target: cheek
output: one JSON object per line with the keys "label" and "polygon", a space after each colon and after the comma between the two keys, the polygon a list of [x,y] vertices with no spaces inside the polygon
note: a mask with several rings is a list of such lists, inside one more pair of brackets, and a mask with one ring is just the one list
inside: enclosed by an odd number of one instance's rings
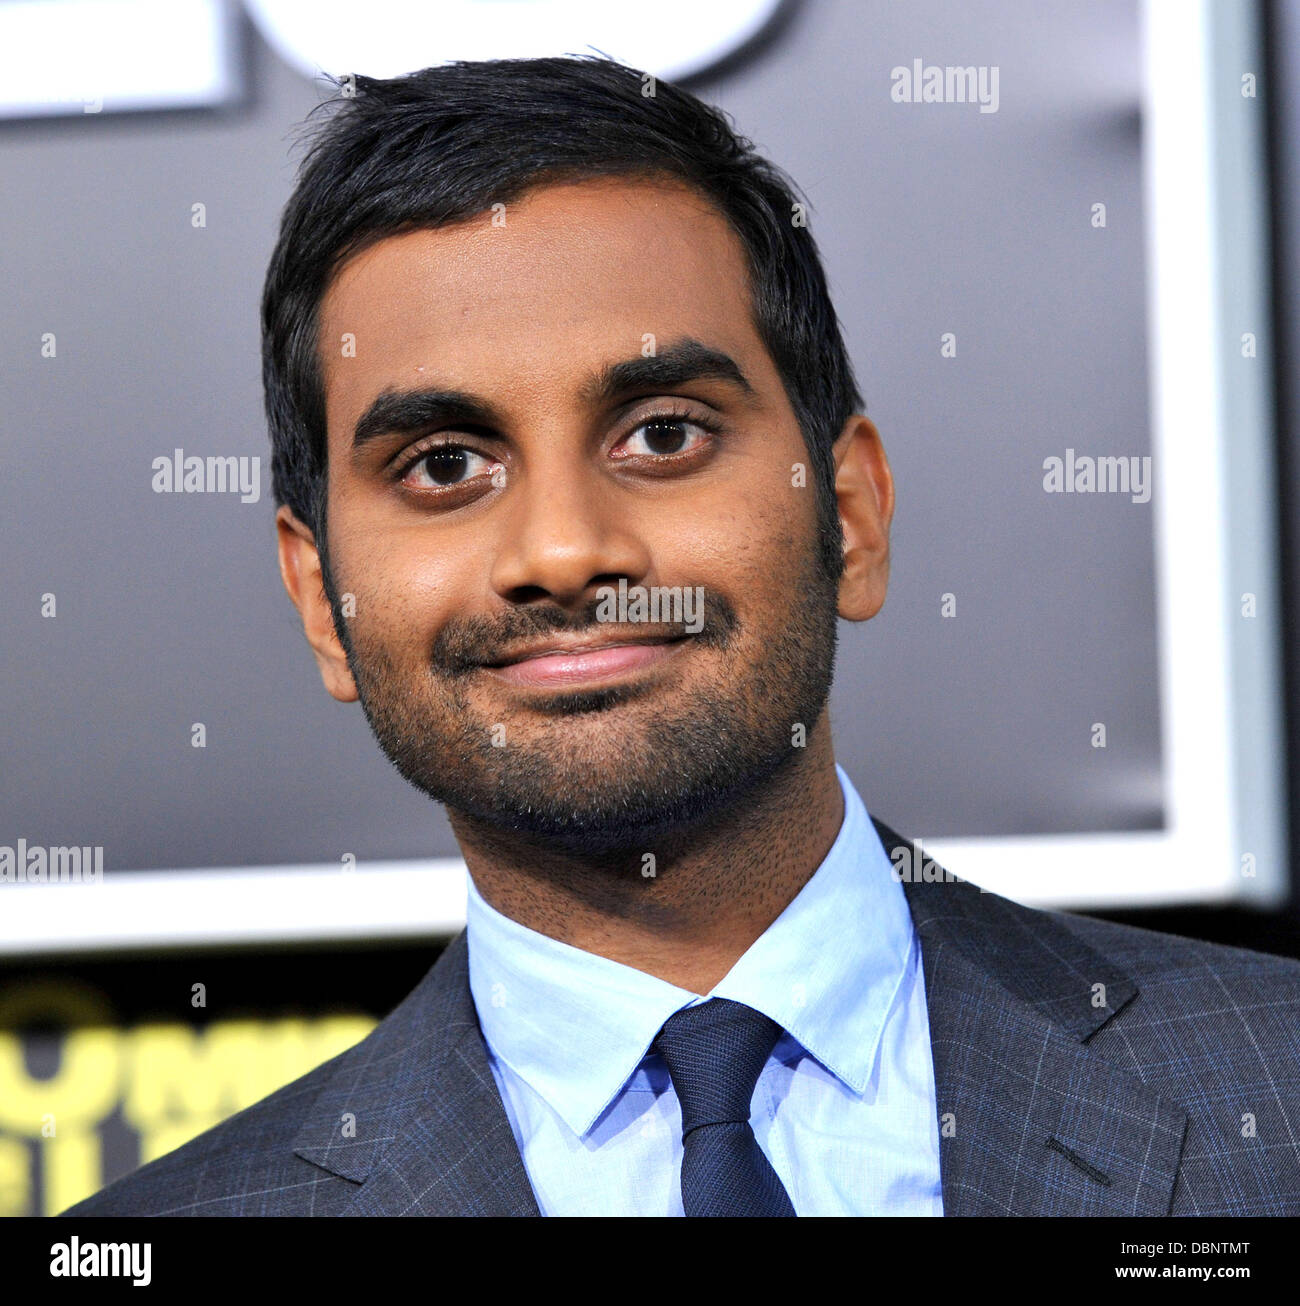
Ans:
{"label": "cheek", "polygon": [[806,572],[805,559],[814,546],[816,530],[816,508],[813,485],[794,487],[788,467],[767,465],[761,475],[749,479],[744,486],[729,486],[708,512],[680,525],[670,546],[684,562],[686,570],[707,568],[723,584],[762,591],[779,587]]}
{"label": "cheek", "polygon": [[356,596],[353,624],[360,638],[371,644],[379,643],[395,651],[409,646],[417,658],[423,659],[442,624],[453,613],[473,610],[482,602],[472,595],[473,575],[467,572],[465,560],[431,547],[427,535],[418,531],[389,533],[341,529],[337,534],[331,528],[331,546],[335,553],[336,579],[341,590],[349,590]]}
{"label": "cheek", "polygon": [[775,566],[793,574],[799,572],[801,557],[811,549],[816,527],[815,490],[805,448],[797,436],[781,438],[779,452],[757,442],[727,462],[726,475],[695,494],[684,496],[673,515],[670,529],[656,532],[665,550],[659,556],[681,560],[682,570],[705,567],[721,574],[772,570]]}

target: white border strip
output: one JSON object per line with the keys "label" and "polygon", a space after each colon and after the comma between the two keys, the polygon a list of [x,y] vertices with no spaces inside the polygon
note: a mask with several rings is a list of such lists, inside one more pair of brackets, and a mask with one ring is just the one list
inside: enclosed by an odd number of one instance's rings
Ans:
{"label": "white border strip", "polygon": [[362,863],[354,871],[310,865],[176,871],[105,872],[98,883],[0,886],[0,954],[21,955],[243,944],[437,938],[457,934],[465,922],[467,885],[464,863],[456,859]]}

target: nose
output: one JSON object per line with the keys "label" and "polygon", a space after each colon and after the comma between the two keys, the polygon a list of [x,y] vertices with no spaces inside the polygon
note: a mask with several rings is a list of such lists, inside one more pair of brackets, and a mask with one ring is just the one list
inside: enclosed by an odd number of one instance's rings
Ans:
{"label": "nose", "polygon": [[627,578],[629,584],[641,583],[650,566],[649,549],[636,528],[633,507],[613,484],[571,456],[561,461],[549,459],[519,474],[507,493],[497,552],[490,574],[494,590],[508,602],[519,603],[545,598],[575,611],[594,598],[594,589]]}

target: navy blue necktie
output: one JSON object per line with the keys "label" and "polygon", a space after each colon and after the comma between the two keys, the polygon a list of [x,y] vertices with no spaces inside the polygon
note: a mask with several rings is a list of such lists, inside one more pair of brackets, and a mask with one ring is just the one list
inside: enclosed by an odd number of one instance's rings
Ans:
{"label": "navy blue necktie", "polygon": [[727,999],[716,998],[681,1010],[667,1020],[651,1046],[666,1062],[682,1110],[683,1150],[681,1189],[685,1216],[796,1216],[787,1191],[758,1145],[749,1122],[751,1101],[760,1072],[783,1029],[757,1010]]}

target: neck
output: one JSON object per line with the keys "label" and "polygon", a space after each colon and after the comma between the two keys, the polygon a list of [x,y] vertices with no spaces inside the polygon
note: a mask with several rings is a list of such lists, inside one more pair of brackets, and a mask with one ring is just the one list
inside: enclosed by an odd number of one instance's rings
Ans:
{"label": "neck", "polygon": [[490,906],[524,926],[568,944],[646,972],[689,991],[706,995],[795,897],[827,855],[843,822],[843,800],[835,770],[827,713],[823,712],[803,749],[764,784],[705,821],[656,841],[652,876],[639,849],[595,859],[561,855],[480,820],[449,809],[450,820],[478,892]]}

